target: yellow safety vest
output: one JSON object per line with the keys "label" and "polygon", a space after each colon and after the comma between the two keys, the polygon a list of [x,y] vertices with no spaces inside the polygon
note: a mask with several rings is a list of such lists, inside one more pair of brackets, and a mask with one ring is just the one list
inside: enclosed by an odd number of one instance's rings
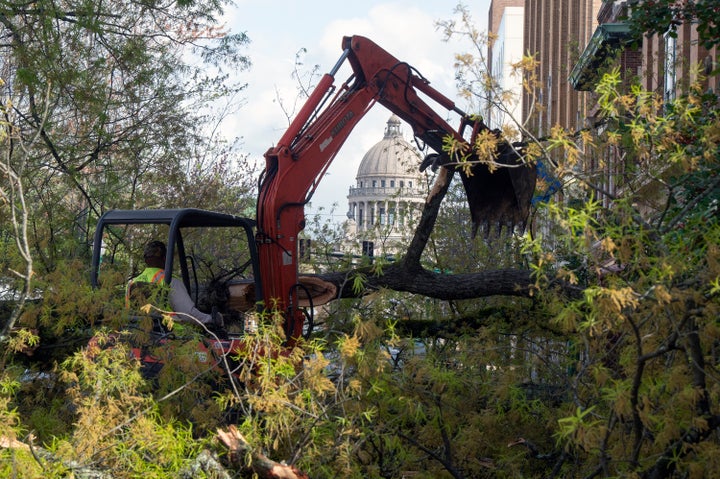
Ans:
{"label": "yellow safety vest", "polygon": [[126,289],[125,300],[126,298],[126,307],[130,308],[130,295],[132,287],[136,283],[161,283],[165,277],[164,271],[162,268],[148,267],[143,270],[140,274],[128,282]]}

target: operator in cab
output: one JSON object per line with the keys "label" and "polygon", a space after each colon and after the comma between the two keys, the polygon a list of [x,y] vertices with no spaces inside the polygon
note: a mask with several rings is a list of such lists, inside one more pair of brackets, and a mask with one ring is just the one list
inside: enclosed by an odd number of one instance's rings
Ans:
{"label": "operator in cab", "polygon": [[[139,275],[129,281],[126,290],[126,304],[129,305],[133,286],[142,283],[149,284],[156,283],[161,284],[165,278],[164,270],[167,251],[166,245],[162,241],[152,240],[144,247],[143,256],[146,267]],[[176,313],[176,320],[190,323],[194,322],[188,315],[206,325],[211,325],[222,321],[222,317],[217,313],[218,317],[214,320],[213,316],[198,310],[194,302],[188,293],[183,283],[180,279],[173,277],[170,282],[169,295],[169,305],[172,311]]]}

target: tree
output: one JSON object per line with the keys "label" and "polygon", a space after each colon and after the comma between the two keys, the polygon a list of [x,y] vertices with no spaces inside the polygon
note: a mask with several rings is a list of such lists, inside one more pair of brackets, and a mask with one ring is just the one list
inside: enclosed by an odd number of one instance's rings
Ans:
{"label": "tree", "polygon": [[[544,207],[554,225],[553,238],[535,238],[525,246],[532,259],[529,287],[518,291],[536,298],[532,316],[501,316],[473,324],[472,334],[482,335],[484,343],[459,333],[429,347],[438,331],[427,324],[424,331],[426,358],[413,354],[418,346],[386,341],[410,355],[411,360],[385,357],[389,364],[403,366],[384,377],[382,366],[359,378],[371,391],[365,397],[375,407],[371,432],[365,428],[359,456],[377,476],[399,474],[414,449],[432,459],[418,468],[430,474],[443,472],[457,478],[483,474],[464,461],[471,457],[496,458],[478,461],[491,475],[517,473],[519,469],[546,475],[673,477],[677,474],[700,475],[715,465],[717,443],[716,322],[718,307],[718,208],[720,192],[717,171],[719,157],[717,99],[694,85],[679,100],[664,105],[661,98],[637,88],[622,92],[618,71],[607,73],[597,90],[605,131],[599,134],[566,132],[558,127],[539,151],[555,151],[562,160],[555,170],[568,175],[565,202]],[[420,267],[418,256],[425,246],[423,233],[433,229],[437,196],[431,200],[404,262],[364,272],[364,284],[398,290],[415,288],[416,279],[442,278]],[[469,422],[468,396],[481,404],[471,411],[487,420],[483,439],[508,426],[498,420],[504,415],[513,416],[518,427],[473,453],[457,454],[469,439],[462,425]],[[595,178],[612,167],[623,185],[605,208],[593,196],[605,192]],[[422,292],[435,297],[446,292],[453,298],[462,298],[463,290],[449,276]],[[391,332],[403,331],[403,319],[386,321],[391,308],[375,309]],[[354,295],[346,273],[323,276],[344,287],[341,294]],[[562,294],[552,284],[576,284],[579,295]],[[501,449],[499,443],[522,448],[525,458]],[[530,411],[552,427],[541,426],[520,413]],[[468,414],[452,425],[445,410]],[[468,358],[469,352],[486,349],[504,352]],[[491,372],[473,382],[474,368]],[[485,392],[472,389],[477,383],[490,384]],[[368,319],[373,310],[361,310],[361,319]],[[358,360],[374,364],[365,352]],[[371,327],[363,323],[352,335]],[[511,339],[503,343],[493,333]],[[392,404],[397,396],[408,402]],[[417,383],[418,396],[410,394]]]}
{"label": "tree", "polygon": [[[585,260],[582,270],[592,273],[581,300],[569,302],[559,310],[556,320],[568,331],[572,331],[581,350],[575,399],[580,408],[559,423],[558,437],[598,475],[635,474],[645,477],[672,477],[677,470],[690,474],[709,465],[703,450],[714,450],[718,445],[709,437],[717,427],[715,415],[717,406],[712,377],[715,366],[712,328],[718,299],[715,285],[718,273],[716,266],[718,222],[713,216],[718,199],[718,143],[713,132],[718,126],[717,97],[704,95],[697,86],[660,113],[658,97],[636,89],[625,94],[618,90],[619,73],[614,71],[598,88],[601,108],[614,126],[600,141],[611,148],[622,145],[623,152],[634,161],[630,164],[650,174],[642,180],[634,168],[626,188],[628,196],[615,198],[612,209],[601,215],[599,205],[590,199],[581,210],[558,209],[559,217],[575,234],[567,238]],[[703,180],[694,175],[702,171]]]}
{"label": "tree", "polygon": [[[720,142],[717,97],[692,89],[670,105],[636,88],[622,92],[617,71],[608,73],[596,93],[605,128],[596,134],[573,134],[557,128],[548,142],[529,150],[533,159],[551,150],[566,183],[563,199],[538,206],[552,237],[533,230],[521,240],[521,250],[510,258],[504,248],[485,248],[489,256],[467,252],[481,241],[498,242],[496,238],[470,240],[457,229],[458,202],[440,208],[446,194],[453,198],[452,169],[440,169],[435,189],[403,262],[322,276],[342,286],[347,320],[337,329],[334,323],[291,352],[266,355],[284,341],[281,312],[267,312],[256,333],[248,336],[247,348],[221,365],[234,371],[210,398],[189,353],[178,355],[163,380],[163,397],[152,397],[153,384],[141,381],[136,365],[119,349],[99,350],[95,362],[79,351],[61,365],[61,377],[43,376],[48,383],[20,384],[24,371],[5,350],[0,385],[0,463],[9,474],[40,469],[47,476],[64,474],[79,463],[136,475],[184,474],[201,458],[207,432],[224,426],[214,411],[226,411],[237,428],[221,435],[245,455],[234,468],[257,464],[255,472],[268,470],[266,458],[282,459],[313,477],[600,477],[699,477],[718,466],[718,440],[717,319],[720,308],[720,223],[718,219]],[[382,286],[456,300],[427,304],[410,297],[405,304],[428,310],[423,326],[408,326],[408,308],[397,308],[397,295]],[[623,186],[606,206],[594,199],[601,187],[592,166],[616,171]],[[47,463],[32,457],[26,432],[31,427],[60,460]],[[203,400],[193,419],[197,443],[177,420],[198,398]],[[82,296],[102,304],[111,292],[108,288]],[[497,263],[505,268],[495,272],[473,270]],[[506,284],[492,284],[498,277],[512,279]],[[347,287],[353,283],[369,287],[365,291]]]}
{"label": "tree", "polygon": [[[382,285],[394,290],[423,288],[422,280],[438,281],[421,294],[462,299],[466,284],[422,268],[418,259],[365,272],[363,284],[380,289],[363,309],[357,307],[353,329],[337,337],[338,348],[347,354],[348,366],[339,366],[343,385],[353,383],[364,392],[357,396],[357,411],[372,412],[372,423],[364,425],[357,421],[356,460],[348,475],[395,476],[410,471],[455,477],[539,475],[670,477],[701,474],[714,467],[717,455],[718,401],[716,371],[717,329],[720,227],[717,214],[720,199],[717,97],[705,94],[696,85],[675,103],[664,105],[655,95],[636,89],[621,91],[619,71],[607,73],[596,92],[607,129],[598,135],[572,135],[557,129],[545,148],[562,152],[559,171],[576,171],[562,201],[542,206],[555,232],[552,238],[528,237],[524,249],[531,263],[524,289],[508,289],[502,294],[533,297],[523,304],[503,303],[501,315],[475,308],[475,323],[464,312],[458,327],[441,329],[428,320],[423,327],[405,328],[401,313],[393,317],[393,308],[381,302]],[[577,167],[583,162],[609,153],[617,153],[625,183],[608,207],[593,199],[599,187],[592,179],[598,172]],[[418,239],[438,213],[431,200],[407,256],[418,255],[426,243]],[[356,295],[344,274],[323,276],[344,285],[348,296]],[[457,310],[445,311],[443,325],[458,319]],[[488,271],[458,278],[479,279]],[[479,297],[477,286],[468,297]]]}
{"label": "tree", "polygon": [[[107,208],[155,206],[190,201],[205,190],[201,186],[215,182],[215,186],[206,190],[205,200],[216,204],[218,209],[239,207],[238,203],[222,204],[231,194],[250,187],[239,171],[228,175],[227,170],[235,166],[237,155],[234,144],[217,137],[216,125],[221,119],[207,107],[231,100],[244,86],[228,81],[227,73],[240,71],[250,63],[239,51],[248,40],[243,34],[230,35],[216,25],[225,2],[106,3],[91,2],[36,2],[32,4],[6,3],[0,7],[0,23],[4,37],[2,70],[5,122],[3,153],[8,189],[24,193],[20,212],[16,196],[7,212],[17,221],[6,223],[15,227],[5,230],[7,243],[23,242],[23,256],[33,253],[32,272],[36,281],[57,268],[66,258],[86,255],[93,223]],[[12,327],[13,319],[2,326],[5,331]],[[17,229],[21,214],[24,231]],[[7,268],[16,269],[20,266],[10,263]],[[228,180],[219,186],[218,177]]]}

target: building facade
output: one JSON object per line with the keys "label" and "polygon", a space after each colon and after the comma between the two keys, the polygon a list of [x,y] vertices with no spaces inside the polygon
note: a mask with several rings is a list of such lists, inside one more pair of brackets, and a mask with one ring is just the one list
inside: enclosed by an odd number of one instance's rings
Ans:
{"label": "building facade", "polygon": [[716,46],[709,50],[701,44],[695,22],[685,22],[674,25],[672,31],[643,37],[641,47],[636,47],[628,43],[630,39],[630,29],[624,20],[628,15],[628,1],[606,0],[598,13],[596,29],[591,40],[586,46],[582,55],[574,67],[571,79],[575,88],[589,90],[593,89],[598,79],[598,68],[608,55],[613,66],[618,66],[626,79],[640,83],[644,90],[660,94],[665,101],[672,100],[692,83],[699,79],[703,90],[717,92],[720,85],[720,75],[710,75],[717,66],[718,51]]}
{"label": "building facade", "polygon": [[[703,91],[717,93],[720,85],[720,75],[711,75],[717,67],[718,50],[715,46],[710,51],[701,45],[695,22],[678,23],[672,27],[675,31],[643,37],[639,46],[632,42],[630,27],[625,20],[629,14],[627,1],[606,0],[599,11],[594,34],[574,66],[569,79],[575,89],[592,92],[599,81],[601,74],[611,68],[618,68],[627,89],[631,85],[639,85],[643,91],[654,93],[666,103],[687,91],[690,84],[698,81]],[[586,170],[598,172],[595,182],[600,187],[597,196],[607,207],[615,196],[630,182],[635,182],[635,188],[642,188],[644,202],[638,206],[648,214],[664,205],[664,196],[658,192],[663,191],[650,176],[645,180],[627,172],[633,169],[622,153],[610,149],[603,158],[595,159],[596,164],[585,165]],[[589,110],[587,118],[587,125],[600,125],[599,119],[594,116],[595,110]]]}
{"label": "building facade", "polygon": [[525,92],[523,100],[523,118],[527,123],[530,132],[540,137],[547,135],[554,126],[559,125],[570,130],[579,130],[585,126],[585,120],[594,103],[589,92],[575,90],[569,79],[571,71],[594,32],[598,13],[603,2],[599,0],[525,0],[524,25],[524,48],[527,53],[534,56],[538,62],[537,83],[531,86],[531,91]]}
{"label": "building facade", "polygon": [[490,36],[488,51],[488,72],[492,79],[493,89],[488,96],[488,108],[485,115],[486,123],[492,128],[516,127],[515,123],[522,123],[522,105],[523,95],[521,74],[513,72],[512,64],[520,61],[524,54],[523,42],[524,8],[524,0],[493,0],[489,8],[488,29]]}

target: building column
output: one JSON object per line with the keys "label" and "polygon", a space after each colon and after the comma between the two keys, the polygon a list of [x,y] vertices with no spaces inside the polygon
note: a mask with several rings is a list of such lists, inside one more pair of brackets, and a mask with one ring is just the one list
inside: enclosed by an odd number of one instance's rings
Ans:
{"label": "building column", "polygon": [[363,231],[365,226],[365,218],[366,210],[365,203],[364,201],[360,201],[359,203],[358,201],[358,211],[356,220],[358,227],[358,231]]}

